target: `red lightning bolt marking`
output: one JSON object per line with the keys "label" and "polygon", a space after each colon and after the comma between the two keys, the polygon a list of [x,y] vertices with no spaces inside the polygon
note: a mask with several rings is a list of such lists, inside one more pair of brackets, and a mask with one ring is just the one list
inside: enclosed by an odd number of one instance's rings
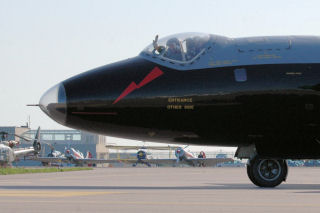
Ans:
{"label": "red lightning bolt marking", "polygon": [[157,67],[155,67],[138,85],[134,82],[129,83],[131,84],[121,93],[121,95],[112,103],[115,104],[122,99],[135,90],[140,88],[154,80],[163,74],[163,72]]}

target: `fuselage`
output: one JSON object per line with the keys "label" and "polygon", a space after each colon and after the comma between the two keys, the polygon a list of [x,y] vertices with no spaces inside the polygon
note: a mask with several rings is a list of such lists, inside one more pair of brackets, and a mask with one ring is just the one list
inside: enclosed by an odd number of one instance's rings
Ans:
{"label": "fuselage", "polygon": [[181,147],[177,148],[175,151],[175,155],[177,159],[181,160],[185,160],[192,159],[196,158],[192,153],[186,150]]}
{"label": "fuselage", "polygon": [[[320,137],[320,37],[306,36],[261,37],[233,39],[209,34],[206,43],[201,45],[202,49],[189,60],[187,56],[188,45],[184,46],[184,53],[180,59],[171,58],[164,53],[156,53],[147,48],[139,56],[112,64],[103,66],[75,76],[62,82],[48,91],[40,100],[40,106],[51,118],[66,126],[106,135],[148,141],[171,143],[183,143],[203,145],[244,146],[254,143],[261,155],[278,157],[303,158],[320,158],[320,146],[318,142]],[[189,38],[179,41],[183,50],[183,43]]]}
{"label": "fuselage", "polygon": [[77,150],[73,148],[69,148],[71,149],[67,149],[65,152],[65,155],[66,157],[74,160],[81,159],[85,159],[83,153],[78,150]]}

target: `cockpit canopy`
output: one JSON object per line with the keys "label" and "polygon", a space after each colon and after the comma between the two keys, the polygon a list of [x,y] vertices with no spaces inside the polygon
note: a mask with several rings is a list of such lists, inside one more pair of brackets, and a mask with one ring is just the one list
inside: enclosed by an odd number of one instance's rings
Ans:
{"label": "cockpit canopy", "polygon": [[177,34],[165,37],[158,40],[158,35],[153,42],[153,43],[146,47],[142,52],[152,56],[162,59],[180,63],[189,63],[195,60],[200,55],[205,52],[206,48],[210,45],[210,41],[214,39],[208,34],[200,33],[184,33],[180,34]]}

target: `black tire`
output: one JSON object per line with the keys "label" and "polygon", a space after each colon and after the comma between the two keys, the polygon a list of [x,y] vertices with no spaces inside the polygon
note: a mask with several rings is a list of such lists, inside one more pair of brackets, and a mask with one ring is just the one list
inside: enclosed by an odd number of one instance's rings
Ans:
{"label": "black tire", "polygon": [[249,164],[246,165],[247,170],[247,174],[251,182],[255,184],[256,186],[257,184],[253,176],[252,169],[251,165]]}
{"label": "black tire", "polygon": [[247,165],[247,173],[250,180],[256,185],[260,187],[275,187],[282,183],[282,182],[286,180],[287,175],[288,171],[288,167],[286,161],[281,159],[262,159],[258,157],[254,157],[256,158],[251,159],[249,163],[249,165]]}

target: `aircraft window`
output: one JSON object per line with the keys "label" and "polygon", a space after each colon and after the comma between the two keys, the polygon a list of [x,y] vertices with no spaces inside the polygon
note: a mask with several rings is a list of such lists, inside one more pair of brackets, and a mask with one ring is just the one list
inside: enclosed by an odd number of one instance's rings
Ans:
{"label": "aircraft window", "polygon": [[79,134],[74,134],[73,133],[72,140],[81,140],[81,135]]}
{"label": "aircraft window", "polygon": [[42,134],[42,139],[45,140],[53,140],[53,135],[51,134]]}
{"label": "aircraft window", "polygon": [[208,34],[194,33],[185,33],[183,34],[179,34],[166,37],[159,40],[157,35],[151,46],[150,45],[142,51],[153,57],[158,58],[163,61],[168,61],[171,63],[189,63],[193,62],[196,58],[202,54],[210,44],[209,43],[210,37]]}
{"label": "aircraft window", "polygon": [[234,76],[236,81],[239,82],[243,82],[247,81],[247,74],[246,69],[242,68],[240,69],[235,69],[234,72]]}
{"label": "aircraft window", "polygon": [[57,134],[53,137],[55,137],[55,140],[65,140],[65,135],[63,134]]}

